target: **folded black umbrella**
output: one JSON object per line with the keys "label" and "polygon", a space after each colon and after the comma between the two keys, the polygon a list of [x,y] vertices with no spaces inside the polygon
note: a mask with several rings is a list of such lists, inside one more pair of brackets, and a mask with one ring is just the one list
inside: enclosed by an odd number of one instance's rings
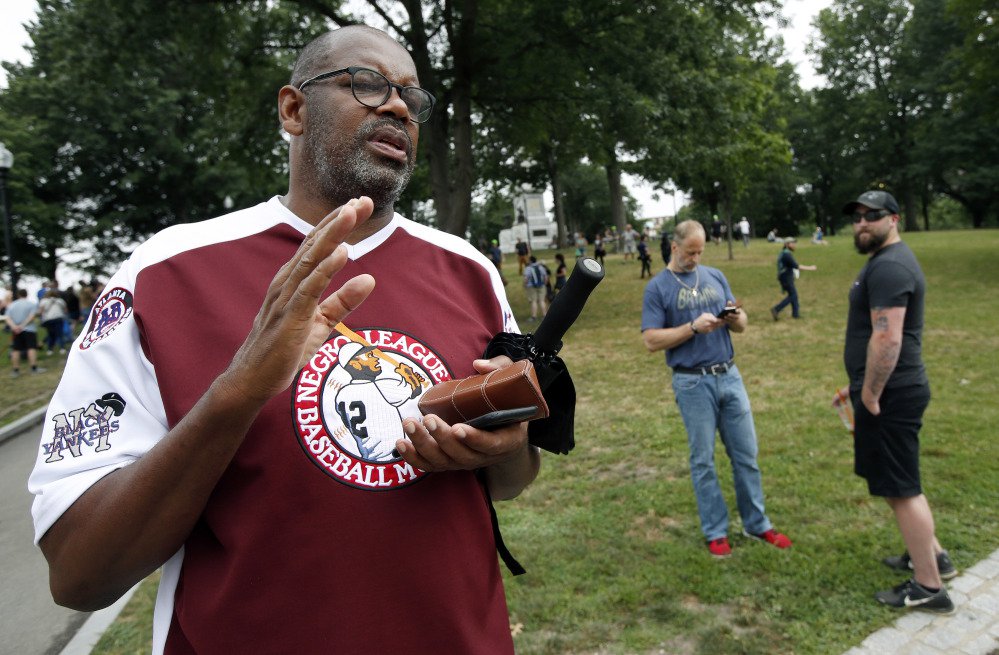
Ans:
{"label": "folded black umbrella", "polygon": [[532,445],[557,454],[567,454],[574,446],[574,433],[575,389],[567,367],[558,354],[562,347],[562,338],[580,314],[590,294],[605,275],[604,268],[593,258],[579,258],[565,285],[554,298],[547,313],[534,333],[520,334],[502,332],[494,336],[486,348],[483,357],[488,358],[504,354],[515,361],[527,359],[532,361],[549,410],[549,417],[532,420],[529,424],[529,440]]}

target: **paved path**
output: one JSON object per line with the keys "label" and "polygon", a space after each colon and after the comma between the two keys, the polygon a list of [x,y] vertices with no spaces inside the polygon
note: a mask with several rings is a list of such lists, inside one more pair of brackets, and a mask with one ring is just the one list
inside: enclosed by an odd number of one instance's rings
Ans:
{"label": "paved path", "polygon": [[32,497],[26,489],[27,477],[34,464],[40,436],[40,424],[16,435],[0,434],[0,655],[46,655],[58,653],[76,632],[88,615],[54,605],[49,591],[47,566],[41,553],[33,544],[33,530],[30,513]]}
{"label": "paved path", "polygon": [[957,607],[955,614],[943,616],[919,611],[909,611],[898,619],[893,625],[874,632],[858,646],[848,651],[845,655],[999,655],[999,550],[995,550],[989,557],[964,571],[947,585],[949,594]]}

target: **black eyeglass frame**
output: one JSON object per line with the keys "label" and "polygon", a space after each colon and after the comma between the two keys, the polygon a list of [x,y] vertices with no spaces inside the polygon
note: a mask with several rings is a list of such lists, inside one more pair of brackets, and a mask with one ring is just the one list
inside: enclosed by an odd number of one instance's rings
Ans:
{"label": "black eyeglass frame", "polygon": [[853,223],[860,223],[861,220],[865,220],[868,222],[876,222],[881,220],[885,217],[893,214],[894,213],[887,209],[873,209],[866,212],[854,211],[851,215]]}
{"label": "black eyeglass frame", "polygon": [[[393,82],[379,72],[366,67],[353,66],[319,74],[303,81],[296,87],[301,91],[309,84],[344,74],[349,73],[351,77],[351,91],[356,100],[363,105],[372,108],[377,108],[385,104],[391,96],[393,88],[397,89],[401,98],[405,101],[404,91],[413,90],[424,93],[429,99],[429,107],[426,111],[425,117],[421,120],[418,115],[414,114],[412,107],[406,103],[410,119],[419,124],[427,122],[431,116],[436,103],[436,98],[432,93],[418,86],[404,86]],[[385,80],[387,85],[385,95],[378,104],[373,105],[360,99],[354,87],[354,75],[360,71],[372,73]]]}

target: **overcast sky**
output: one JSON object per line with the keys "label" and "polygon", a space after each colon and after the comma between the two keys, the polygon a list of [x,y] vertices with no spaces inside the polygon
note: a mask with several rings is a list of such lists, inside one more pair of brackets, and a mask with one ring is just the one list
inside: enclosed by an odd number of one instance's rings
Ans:
{"label": "overcast sky", "polygon": [[[810,23],[819,10],[831,4],[832,0],[785,0],[783,12],[791,23],[783,31],[785,46],[789,60],[794,62],[803,87],[811,88],[822,82],[815,74],[811,63],[805,54],[804,47],[813,32]],[[0,61],[27,61],[29,54],[23,49],[29,40],[22,24],[33,20],[38,7],[36,0],[2,0],[4,9],[0,24]],[[632,178],[625,181],[642,206],[641,215],[647,217],[673,214],[675,205],[680,206],[684,203],[682,197],[675,200],[669,196],[655,200],[650,186],[642,184]],[[6,87],[6,72],[0,69],[0,87]]]}
{"label": "overcast sky", "polygon": [[[0,61],[27,61],[28,53],[23,49],[28,42],[28,36],[24,29],[23,24],[34,19],[38,6],[36,0],[3,0],[4,9],[0,23]],[[6,71],[0,69],[0,86],[6,87]]]}

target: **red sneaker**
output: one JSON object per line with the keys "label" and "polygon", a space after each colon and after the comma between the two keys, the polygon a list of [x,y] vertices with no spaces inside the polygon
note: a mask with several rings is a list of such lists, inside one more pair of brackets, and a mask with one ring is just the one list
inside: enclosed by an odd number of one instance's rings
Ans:
{"label": "red sneaker", "polygon": [[711,555],[716,558],[721,559],[730,557],[732,552],[727,537],[722,537],[708,542],[707,546]]}
{"label": "red sneaker", "polygon": [[786,549],[792,546],[791,540],[784,534],[777,532],[773,529],[771,529],[759,534],[753,534],[743,529],[744,535],[753,539],[764,541],[780,549]]}

